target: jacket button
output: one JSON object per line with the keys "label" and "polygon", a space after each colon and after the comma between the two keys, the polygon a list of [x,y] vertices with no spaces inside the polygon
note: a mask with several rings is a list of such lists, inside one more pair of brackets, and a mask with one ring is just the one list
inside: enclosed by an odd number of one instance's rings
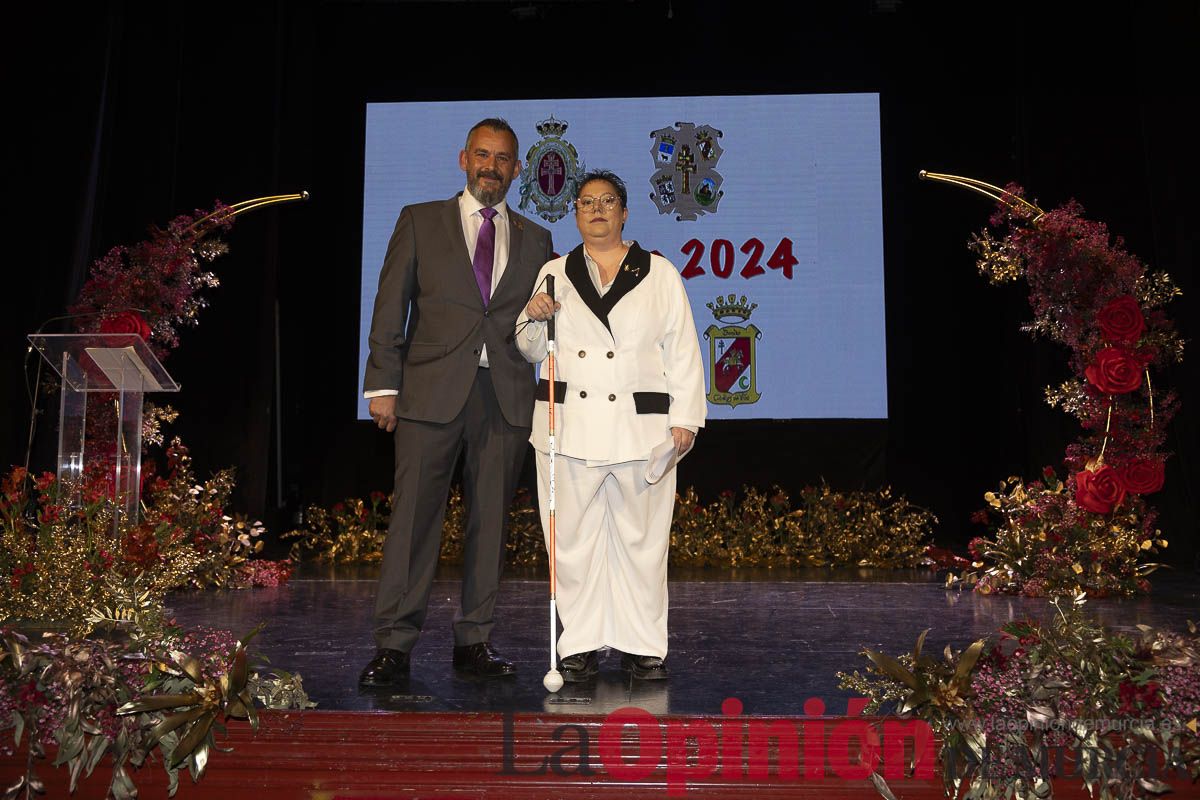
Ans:
{"label": "jacket button", "polygon": [[584,358],[586,355],[586,351],[582,350],[580,350],[578,354],[579,358]]}
{"label": "jacket button", "polygon": [[587,392],[585,391],[580,391],[579,395],[582,399],[587,397]]}
{"label": "jacket button", "polygon": [[608,397],[609,401],[615,401],[616,397],[615,394],[610,394]]}
{"label": "jacket button", "polygon": [[486,309],[483,316],[486,318],[490,316],[490,311],[486,311]]}
{"label": "jacket button", "polygon": [[473,349],[473,353],[475,356],[479,356],[480,354],[480,349],[475,349],[474,351]]}
{"label": "jacket button", "polygon": [[608,356],[606,357],[610,359],[614,358],[614,354],[612,351],[608,351],[606,355]]}

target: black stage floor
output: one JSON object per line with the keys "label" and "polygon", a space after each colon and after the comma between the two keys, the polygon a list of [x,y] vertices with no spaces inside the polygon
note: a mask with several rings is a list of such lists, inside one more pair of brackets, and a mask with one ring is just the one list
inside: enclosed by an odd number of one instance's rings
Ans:
{"label": "black stage floor", "polygon": [[[184,592],[171,595],[167,604],[180,624],[230,629],[238,636],[266,622],[252,649],[268,657],[273,666],[303,675],[305,688],[320,710],[352,711],[549,712],[604,715],[622,706],[638,706],[654,714],[719,714],[723,699],[737,697],[748,715],[803,715],[806,699],[822,699],[826,715],[845,715],[847,694],[837,688],[836,672],[863,668],[866,660],[857,654],[865,647],[897,654],[910,650],[920,631],[931,627],[925,650],[939,653],[946,643],[960,649],[1008,621],[1052,612],[1049,601],[945,590],[935,572],[920,570],[672,571],[670,589],[670,681],[632,683],[619,673],[619,653],[605,654],[597,682],[566,687],[557,696],[546,693],[540,681],[548,668],[548,605],[546,584],[532,573],[505,576],[492,643],[519,667],[516,678],[480,682],[455,676],[450,666],[452,617],[457,607],[458,583],[453,570],[444,569],[434,587],[425,631],[415,651],[409,684],[384,691],[360,692],[356,675],[374,653],[370,620],[376,584],[374,568],[305,568],[283,587],[233,592]],[[1162,571],[1151,577],[1155,588],[1148,598],[1089,600],[1090,613],[1113,627],[1127,630],[1140,623],[1182,629],[1188,619],[1200,618],[1200,581],[1194,573]]]}

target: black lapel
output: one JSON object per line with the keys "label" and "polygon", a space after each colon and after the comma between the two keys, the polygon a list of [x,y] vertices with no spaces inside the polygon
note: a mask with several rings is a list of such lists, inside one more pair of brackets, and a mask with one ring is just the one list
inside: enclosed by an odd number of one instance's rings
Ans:
{"label": "black lapel", "polygon": [[611,334],[608,315],[619,300],[629,293],[648,275],[650,268],[650,254],[634,242],[631,246],[608,292],[602,298],[594,286],[588,272],[583,253],[584,244],[580,244],[568,254],[565,271],[566,275],[586,305]]}
{"label": "black lapel", "polygon": [[601,306],[601,299],[593,284],[588,272],[583,253],[584,245],[581,243],[568,254],[565,269],[566,276],[580,296],[583,301],[596,317],[608,328],[607,313]]}
{"label": "black lapel", "polygon": [[614,280],[613,284],[607,293],[602,299],[605,309],[605,317],[619,301],[639,284],[648,274],[650,270],[650,254],[639,246],[637,242],[633,242]]}

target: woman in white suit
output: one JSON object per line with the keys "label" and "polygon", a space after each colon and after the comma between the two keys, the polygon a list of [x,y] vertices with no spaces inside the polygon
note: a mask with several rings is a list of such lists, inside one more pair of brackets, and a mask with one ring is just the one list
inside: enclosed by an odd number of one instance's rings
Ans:
{"label": "woman in white suit", "polygon": [[[652,450],[670,440],[677,458],[689,451],[706,413],[702,360],[689,302],[677,269],[666,259],[621,238],[628,214],[626,185],[608,171],[593,171],[578,182],[574,211],[583,242],[568,254],[544,265],[536,285],[540,288],[546,276],[554,275],[556,298],[536,291],[518,322],[529,322],[517,335],[518,348],[531,363],[544,362],[547,353],[546,320],[556,315],[556,502],[557,604],[564,626],[557,644],[565,681],[582,682],[599,673],[598,649],[607,646],[623,652],[621,668],[639,680],[667,678],[667,555],[675,492],[675,471],[671,469],[653,483],[647,469]],[[548,376],[542,363],[531,441],[536,451],[543,527],[548,526]]]}

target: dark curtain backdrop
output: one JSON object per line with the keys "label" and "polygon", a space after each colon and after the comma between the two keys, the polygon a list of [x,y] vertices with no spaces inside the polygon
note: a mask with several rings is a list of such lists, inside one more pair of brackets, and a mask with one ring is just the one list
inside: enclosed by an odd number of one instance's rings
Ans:
{"label": "dark curtain backdrop", "polygon": [[[82,8],[18,11],[0,60],[8,109],[3,160],[6,281],[0,325],[0,455],[6,465],[24,461],[28,426],[24,334],[66,309],[95,257],[186,210],[307,188],[311,202],[251,213],[229,235],[232,253],[215,263],[223,286],[167,365],[185,390],[169,401],[183,413],[173,430],[190,446],[201,474],[232,464],[239,472],[238,506],[281,531],[299,506],[390,487],[391,444],[355,415],[364,106],[366,101],[853,91],[881,92],[890,419],[886,422],[714,422],[681,469],[681,480],[709,496],[726,487],[778,484],[792,491],[821,480],[845,489],[888,484],[940,516],[939,541],[958,545],[975,533],[966,519],[985,491],[1010,474],[1031,476],[1058,460],[1076,431],[1073,420],[1043,404],[1042,387],[1065,377],[1065,353],[1017,330],[1029,314],[1022,287],[987,287],[964,244],[991,212],[982,197],[916,180],[920,168],[1024,185],[1046,209],[1075,197],[1151,265],[1170,271],[1186,293],[1173,312],[1188,339],[1196,332],[1196,177],[1194,52],[1200,21],[1196,2],[1102,11],[1086,4],[976,3],[951,5],[883,0],[819,4],[632,2],[306,2],[186,4],[95,3]],[[1184,412],[1173,425],[1167,489],[1157,498],[1175,562],[1190,567],[1197,551],[1197,354],[1158,381],[1183,393]],[[53,408],[41,420],[33,466],[49,466]]]}

